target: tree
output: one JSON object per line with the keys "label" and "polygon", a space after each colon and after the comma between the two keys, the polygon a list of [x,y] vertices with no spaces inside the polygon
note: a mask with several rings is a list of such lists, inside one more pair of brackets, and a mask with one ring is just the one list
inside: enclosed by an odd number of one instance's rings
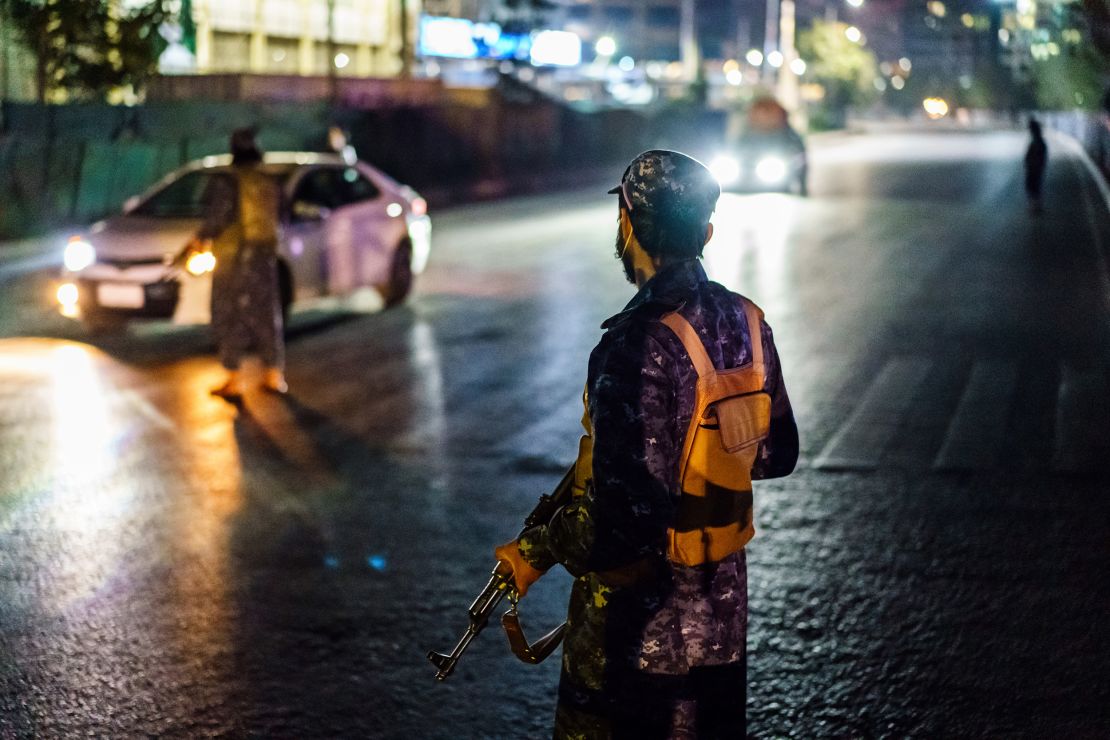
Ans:
{"label": "tree", "polygon": [[1100,55],[1093,45],[1075,44],[1062,49],[1060,53],[1034,60],[1031,69],[1034,93],[1038,109],[1046,110],[1093,109],[1098,107],[1103,94],[1103,82],[1107,69],[1106,59]]}
{"label": "tree", "polygon": [[137,88],[156,71],[158,56],[165,45],[157,30],[167,14],[162,0],[157,0],[126,10],[115,0],[4,0],[0,12],[35,58],[37,94],[41,102],[68,100],[103,99],[111,90],[127,86]]}
{"label": "tree", "polygon": [[860,43],[852,42],[847,36],[848,24],[815,20],[809,29],[799,34],[798,51],[807,64],[806,76],[824,87],[823,105],[834,122],[842,122],[849,106],[866,104],[874,100],[877,94],[875,82],[878,76],[878,67],[874,54]]}

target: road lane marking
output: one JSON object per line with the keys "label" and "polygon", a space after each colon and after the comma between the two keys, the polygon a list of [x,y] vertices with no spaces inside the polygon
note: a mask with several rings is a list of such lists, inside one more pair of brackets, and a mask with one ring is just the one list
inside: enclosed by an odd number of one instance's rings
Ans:
{"label": "road lane marking", "polygon": [[1067,473],[1088,473],[1106,470],[1110,454],[1110,404],[1105,367],[1081,369],[1066,361],[1061,367],[1061,377],[1058,391],[1055,420],[1053,471]]}
{"label": "road lane marking", "polygon": [[1001,360],[983,360],[975,363],[967,384],[946,432],[942,446],[932,464],[933,470],[979,470],[992,468],[997,464],[1017,383],[1017,369],[1014,363]]}
{"label": "road lane marking", "polygon": [[827,470],[870,470],[875,469],[889,442],[897,432],[917,390],[932,368],[932,362],[922,357],[898,357],[887,362],[852,414],[829,441],[814,463],[814,467]]}

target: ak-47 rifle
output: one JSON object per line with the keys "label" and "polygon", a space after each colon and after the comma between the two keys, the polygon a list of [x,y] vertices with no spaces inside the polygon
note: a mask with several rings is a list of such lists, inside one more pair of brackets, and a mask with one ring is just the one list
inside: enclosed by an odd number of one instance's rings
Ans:
{"label": "ak-47 rifle", "polygon": [[[494,569],[487,584],[468,609],[469,623],[466,630],[449,655],[433,651],[428,653],[428,658],[437,667],[436,680],[443,681],[450,675],[461,656],[471,642],[486,626],[490,616],[505,596],[509,596],[512,607],[502,615],[502,625],[508,637],[511,651],[522,661],[533,664],[539,663],[551,654],[561,641],[566,627],[565,622],[534,642],[529,644],[520,624],[517,606],[519,598],[511,572],[502,572],[502,566],[499,562]],[[573,466],[550,494],[542,495],[532,512],[526,517],[521,533],[536,526],[548,523],[558,509],[570,502],[574,473]]]}

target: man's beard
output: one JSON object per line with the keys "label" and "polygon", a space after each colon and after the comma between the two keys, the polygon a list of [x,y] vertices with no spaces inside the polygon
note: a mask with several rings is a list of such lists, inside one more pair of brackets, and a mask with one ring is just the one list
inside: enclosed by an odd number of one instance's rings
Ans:
{"label": "man's beard", "polygon": [[617,259],[621,261],[627,281],[635,286],[636,278],[632,263],[632,260],[624,246],[632,239],[624,239],[621,234],[621,230],[618,225],[615,247],[615,255]]}

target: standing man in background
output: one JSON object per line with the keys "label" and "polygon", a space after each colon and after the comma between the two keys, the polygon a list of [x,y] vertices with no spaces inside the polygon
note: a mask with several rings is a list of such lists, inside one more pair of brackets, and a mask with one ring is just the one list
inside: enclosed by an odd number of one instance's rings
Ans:
{"label": "standing man in background", "polygon": [[205,193],[205,221],[195,238],[199,243],[209,242],[216,261],[212,285],[211,320],[221,362],[229,372],[225,383],[211,392],[230,401],[239,401],[244,389],[239,367],[244,355],[252,349],[258,353],[265,367],[262,386],[271,392],[285,393],[283,323],[277,265],[281,192],[277,182],[261,170],[262,156],[252,129],[237,129],[231,136],[232,165],[228,171],[214,174]]}
{"label": "standing man in background", "polygon": [[1047,147],[1042,132],[1041,124],[1036,119],[1030,119],[1028,126],[1031,139],[1027,149],[1024,161],[1025,173],[1025,187],[1028,199],[1030,211],[1035,214],[1043,212],[1042,188],[1047,162]]}
{"label": "standing man in background", "polygon": [[[495,557],[511,569],[520,595],[552,565],[561,564],[576,577],[570,601],[554,732],[556,738],[741,738],[745,737],[747,584],[744,546],[753,534],[751,479],[784,476],[792,472],[798,453],[798,435],[771,332],[755,305],[708,279],[699,259],[714,230],[710,221],[721,189],[702,163],[678,152],[652,149],[635,158],[612,193],[618,195],[617,255],[628,279],[640,289],[625,309],[602,324],[606,332],[589,358],[585,428],[575,472],[575,498],[547,523],[496,549]],[[746,372],[747,395],[704,409],[703,377]],[[714,459],[740,463],[739,484],[724,488],[705,478],[692,486],[689,463],[713,473]],[[697,450],[702,428],[719,436],[715,450]],[[725,437],[741,439],[736,457],[720,451]],[[736,417],[725,413],[724,403],[743,406]]]}

